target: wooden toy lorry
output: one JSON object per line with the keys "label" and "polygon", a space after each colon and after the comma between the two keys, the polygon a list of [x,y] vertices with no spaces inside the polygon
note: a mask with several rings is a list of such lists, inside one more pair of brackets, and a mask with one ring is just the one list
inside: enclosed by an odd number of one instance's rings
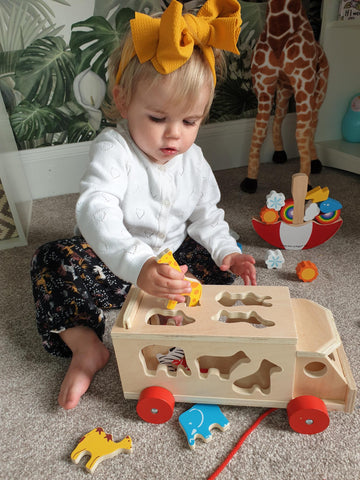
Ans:
{"label": "wooden toy lorry", "polygon": [[200,304],[194,307],[178,304],[174,310],[167,310],[167,300],[150,296],[133,285],[112,330],[112,337],[125,399],[138,399],[137,412],[143,420],[153,423],[163,423],[171,418],[175,401],[196,403],[287,408],[290,426],[300,433],[317,433],[327,428],[329,421],[328,410],[352,412],[354,407],[356,387],[332,314],[328,309],[306,299],[291,299],[288,287],[236,286],[204,285]]}

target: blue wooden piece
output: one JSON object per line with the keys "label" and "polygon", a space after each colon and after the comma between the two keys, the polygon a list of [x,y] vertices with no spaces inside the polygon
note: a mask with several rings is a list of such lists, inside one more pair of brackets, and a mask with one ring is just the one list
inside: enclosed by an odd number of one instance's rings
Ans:
{"label": "blue wooden piece", "polygon": [[190,409],[180,415],[179,420],[181,426],[186,434],[189,445],[191,449],[195,449],[195,439],[199,437],[203,439],[206,443],[212,440],[212,435],[210,431],[213,428],[217,428],[224,432],[229,426],[229,422],[225,416],[217,405],[197,404]]}
{"label": "blue wooden piece", "polygon": [[326,200],[322,201],[319,205],[320,211],[323,213],[329,213],[334,211],[339,210],[342,208],[342,204],[338,201],[329,197]]}

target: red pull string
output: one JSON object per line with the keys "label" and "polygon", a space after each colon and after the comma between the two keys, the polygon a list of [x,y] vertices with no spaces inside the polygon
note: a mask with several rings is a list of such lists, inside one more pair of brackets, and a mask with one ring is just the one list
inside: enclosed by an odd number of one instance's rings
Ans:
{"label": "red pull string", "polygon": [[265,418],[274,411],[276,411],[276,408],[270,408],[259,417],[254,423],[242,436],[236,445],[224,461],[207,480],[212,480],[216,478],[226,466],[230,461],[239,449],[249,435],[254,431],[264,418]]}

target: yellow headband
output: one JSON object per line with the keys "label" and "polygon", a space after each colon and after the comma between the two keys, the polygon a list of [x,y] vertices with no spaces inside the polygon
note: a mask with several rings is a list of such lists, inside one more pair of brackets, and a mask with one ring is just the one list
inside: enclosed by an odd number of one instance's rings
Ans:
{"label": "yellow headband", "polygon": [[241,25],[240,6],[237,0],[208,0],[201,8],[196,16],[187,13],[182,15],[183,5],[176,0],[172,0],[169,6],[164,12],[161,18],[153,18],[147,15],[137,12],[134,19],[130,21],[134,50],[128,58],[122,58],[119,67],[116,78],[116,83],[119,83],[122,73],[132,58],[136,55],[141,63],[151,61],[155,69],[162,74],[169,74],[182,66],[191,57],[195,44],[201,48],[210,66],[216,83],[215,60],[212,47],[236,53],[240,53],[236,47]]}

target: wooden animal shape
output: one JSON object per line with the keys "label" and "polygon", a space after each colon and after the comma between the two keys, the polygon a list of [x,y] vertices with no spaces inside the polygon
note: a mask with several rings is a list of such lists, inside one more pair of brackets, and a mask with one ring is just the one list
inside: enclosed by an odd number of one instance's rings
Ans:
{"label": "wooden animal shape", "polygon": [[274,163],[282,163],[286,161],[286,154],[284,150],[281,135],[281,126],[288,109],[289,98],[294,94],[297,118],[296,131],[296,139],[300,157],[300,172],[307,174],[321,172],[321,163],[317,158],[314,142],[314,137],[318,119],[318,111],[325,98],[329,68],[325,53],[315,39],[312,28],[308,20],[301,0],[268,0],[267,11],[264,30],[261,34],[253,52],[251,71],[254,91],[258,100],[258,111],[253,132],[249,156],[247,177],[241,182],[241,190],[253,194],[257,188],[261,146],[265,139],[272,106],[276,93],[276,107],[273,128],[273,139],[275,152],[273,158]]}
{"label": "wooden animal shape", "polygon": [[189,410],[180,415],[179,420],[181,426],[186,434],[190,449],[195,449],[195,438],[202,438],[205,443],[211,442],[212,436],[210,430],[215,427],[223,431],[229,427],[229,422],[218,406],[214,405],[196,404]]}
{"label": "wooden animal shape", "polygon": [[[183,295],[189,297],[189,301],[188,306],[196,306],[199,302],[201,297],[202,291],[202,286],[200,282],[193,278],[185,277],[185,279],[189,281],[191,285],[191,294],[187,293]],[[164,263],[169,264],[173,268],[181,272],[180,266],[179,266],[172,253],[169,249],[166,249],[158,255],[157,260],[158,263]],[[173,309],[177,306],[177,301],[169,300],[167,307],[169,309]]]}
{"label": "wooden animal shape", "polygon": [[159,363],[167,366],[169,372],[176,372],[179,366],[183,366],[187,370],[189,371],[186,361],[184,351],[181,347],[173,347],[169,349],[168,354],[156,354],[156,357]]}
{"label": "wooden animal shape", "polygon": [[77,465],[84,455],[90,455],[90,458],[85,467],[88,472],[93,474],[99,463],[108,458],[113,457],[122,452],[131,453],[132,449],[132,441],[129,436],[125,437],[121,442],[114,442],[111,434],[106,434],[101,427],[98,427],[83,436],[76,447],[71,454],[71,460]]}

